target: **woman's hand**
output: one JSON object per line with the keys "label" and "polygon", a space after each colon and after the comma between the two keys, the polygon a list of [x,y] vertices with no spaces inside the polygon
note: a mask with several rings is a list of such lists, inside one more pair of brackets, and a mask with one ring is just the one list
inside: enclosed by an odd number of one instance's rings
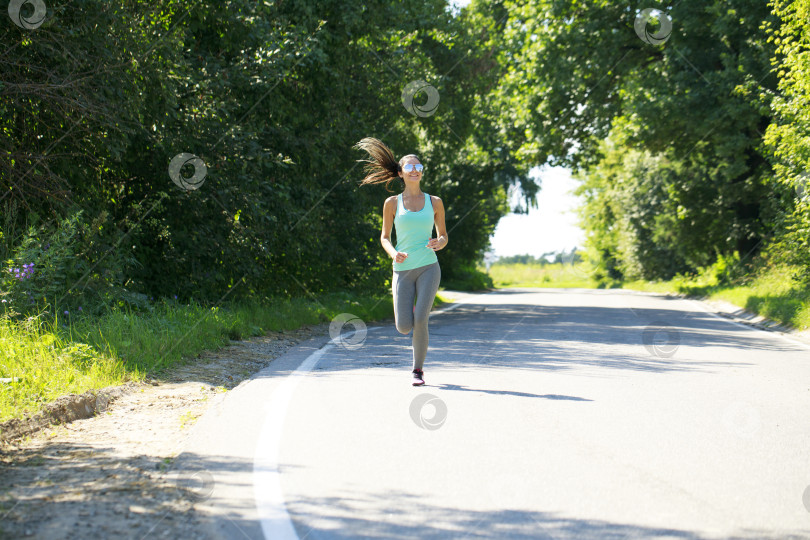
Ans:
{"label": "woman's hand", "polygon": [[394,258],[394,261],[398,263],[404,262],[404,261],[408,256],[409,255],[405,252],[397,252]]}
{"label": "woman's hand", "polygon": [[438,237],[440,238],[431,238],[428,243],[427,247],[436,251],[437,251],[443,248],[447,245],[447,237],[443,236]]}

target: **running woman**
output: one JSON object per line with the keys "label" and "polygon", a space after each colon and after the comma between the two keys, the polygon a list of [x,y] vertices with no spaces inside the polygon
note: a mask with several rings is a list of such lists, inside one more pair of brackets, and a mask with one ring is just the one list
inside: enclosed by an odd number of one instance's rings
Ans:
{"label": "running woman", "polygon": [[[440,283],[441,271],[435,252],[447,246],[448,239],[445,223],[445,211],[441,199],[423,192],[420,187],[424,168],[417,156],[410,153],[397,161],[389,148],[380,140],[373,138],[364,138],[354,146],[367,152],[371,159],[366,160],[366,175],[360,185],[385,183],[387,190],[392,181],[399,177],[404,181],[403,193],[387,198],[384,204],[381,245],[393,260],[392,292],[396,327],[401,334],[407,334],[412,330],[413,363],[412,368],[413,386],[425,385],[423,367],[429,341],[428,328],[429,314]],[[398,241],[396,247],[391,243],[390,235],[393,224]],[[432,238],[434,223],[439,237]]]}

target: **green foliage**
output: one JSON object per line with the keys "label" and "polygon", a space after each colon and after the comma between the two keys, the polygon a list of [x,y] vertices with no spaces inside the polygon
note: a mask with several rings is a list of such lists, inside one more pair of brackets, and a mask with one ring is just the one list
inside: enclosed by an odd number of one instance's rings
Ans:
{"label": "green foliage", "polygon": [[585,260],[583,251],[574,248],[569,252],[563,251],[543,253],[539,258],[528,254],[508,256],[500,256],[492,265],[504,265],[517,264],[519,265],[534,264],[542,266],[553,264],[563,264],[574,265],[582,263]]}
{"label": "green foliage", "polygon": [[[16,249],[28,213],[66,218],[78,205],[91,220],[104,216],[105,230],[117,232],[107,249],[126,262],[120,266],[109,256],[92,261],[101,275],[121,273],[120,302],[140,302],[152,296],[216,301],[274,294],[302,296],[343,289],[384,290],[392,268],[379,243],[384,187],[357,189],[361,171],[351,145],[366,135],[380,137],[398,154],[417,152],[428,166],[423,190],[443,198],[453,248],[438,254],[447,278],[480,258],[499,219],[507,211],[506,190],[518,183],[530,197],[537,189],[527,172],[531,163],[515,152],[523,140],[502,132],[489,95],[504,72],[496,61],[500,12],[483,9],[452,17],[444,0],[394,2],[373,4],[302,0],[275,3],[238,0],[225,3],[172,0],[155,5],[126,1],[79,0],[49,3],[47,21],[35,31],[9,30],[10,54],[0,57],[0,153],[0,214],[17,207],[26,209],[3,226],[4,242]],[[412,116],[400,102],[404,85],[419,78],[436,86],[442,101],[433,116]],[[181,152],[198,156],[207,168],[203,184],[195,191],[183,191],[169,178],[168,163]],[[67,290],[85,287],[66,278],[58,282]]]}
{"label": "green foliage", "polygon": [[[765,4],[754,0],[716,0],[667,6],[637,2],[623,3],[596,1],[536,0],[504,3],[509,14],[501,39],[510,52],[501,59],[509,68],[497,92],[502,111],[514,111],[503,116],[502,130],[527,136],[518,152],[544,162],[570,165],[579,171],[588,200],[583,219],[603,278],[663,278],[713,262],[717,253],[756,253],[773,233],[782,208],[781,195],[773,190],[771,168],[764,152],[761,133],[770,119],[768,103],[777,83],[769,68],[773,50],[759,25],[774,18]],[[672,20],[673,31],[666,42],[656,46],[641,40],[633,28],[637,15],[646,7],[661,7],[661,16]]]}
{"label": "green foliage", "polygon": [[[736,259],[731,261],[720,261],[693,274],[676,276],[671,280],[659,282],[636,281],[622,283],[623,288],[659,292],[680,293],[696,297],[729,302],[754,313],[800,330],[807,330],[810,326],[810,287],[792,279],[798,269],[786,265],[769,263],[760,261],[755,269],[744,267]],[[743,267],[746,272],[739,272]]]}
{"label": "green foliage", "polygon": [[680,162],[639,150],[628,150],[608,139],[601,145],[604,158],[581,173],[582,185],[577,189],[584,201],[580,214],[590,246],[600,255],[605,277],[616,279],[668,279],[676,274],[710,264],[717,255],[734,249],[724,230],[727,222],[734,219],[718,200],[720,196],[716,185],[706,179],[699,181],[700,170],[691,169]]}
{"label": "green foliage", "polygon": [[46,312],[52,315],[64,312],[98,314],[130,297],[121,286],[122,270],[126,263],[120,251],[106,249],[109,239],[104,231],[105,213],[89,223],[84,222],[83,211],[78,210],[56,224],[31,225],[19,244],[13,248],[10,259],[4,262],[0,282],[0,291],[3,295],[2,303],[6,313],[11,316],[24,316]]}
{"label": "green foliage", "polygon": [[539,287],[562,288],[591,288],[604,286],[591,277],[593,273],[593,267],[586,262],[566,263],[544,261],[540,263],[500,263],[492,265],[489,272],[495,287]]}
{"label": "green foliage", "polygon": [[[704,268],[737,255],[745,266],[763,250],[810,278],[810,219],[807,199],[808,141],[808,1],[717,0],[663,6],[655,26],[670,17],[674,29],[665,44],[652,45],[637,37],[633,23],[646,3],[552,0],[490,2],[475,0],[454,16],[444,0],[365,3],[301,0],[278,2],[171,0],[160,3],[53,0],[43,27],[31,31],[9,26],[7,53],[0,57],[0,256],[6,270],[34,262],[37,272],[21,280],[4,270],[1,294],[17,313],[117,309],[150,310],[150,298],[176,298],[206,304],[279,295],[316,297],[330,291],[388,290],[392,265],[379,244],[384,186],[358,189],[361,174],[353,144],[367,135],[383,139],[399,155],[416,152],[427,166],[422,189],[444,199],[450,244],[438,253],[445,283],[477,288],[488,283],[472,269],[482,260],[499,219],[509,211],[507,192],[519,185],[526,201],[516,211],[532,206],[539,187],[527,171],[546,162],[577,168],[586,202],[581,219],[588,232],[588,272],[607,284],[622,278],[663,279]],[[196,190],[184,191],[169,178],[168,163],[182,152],[198,156],[205,165],[205,180]],[[414,116],[401,105],[403,87],[417,79],[436,87],[441,101],[432,115]],[[49,240],[60,249],[42,250]]]}
{"label": "green foliage", "polygon": [[494,284],[490,276],[473,265],[469,265],[456,270],[451,278],[446,279],[442,276],[442,286],[447,289],[465,291],[480,291],[493,288]]}
{"label": "green foliage", "polygon": [[75,342],[59,330],[56,321],[47,322],[37,316],[15,322],[0,314],[0,341],[3,345],[3,353],[0,357],[0,378],[10,379],[9,383],[0,383],[0,421],[21,417],[24,413],[37,411],[42,405],[68,393],[77,393],[121,383],[128,379],[123,363],[86,344]]}
{"label": "green foliage", "polygon": [[775,0],[770,4],[782,23],[766,25],[769,40],[777,45],[777,54],[773,59],[774,68],[778,70],[779,86],[772,103],[774,119],[767,129],[765,140],[775,159],[775,170],[785,208],[780,223],[783,233],[771,248],[771,257],[784,263],[798,267],[795,277],[810,284],[810,54],[810,30],[806,24],[810,14],[810,0],[787,1]]}
{"label": "green foliage", "polygon": [[183,362],[202,351],[227,345],[230,341],[261,335],[265,332],[294,329],[306,324],[316,324],[334,319],[338,314],[348,312],[366,321],[377,320],[391,316],[392,304],[389,296],[337,292],[320,295],[316,301],[303,298],[269,298],[240,301],[219,306],[206,305],[196,302],[181,304],[174,300],[165,300],[155,305],[151,312],[134,312],[130,310],[111,310],[98,321],[88,318],[73,320],[69,331],[75,341],[88,344],[100,351],[122,360],[127,369],[142,373],[158,374],[163,370]]}
{"label": "green foliage", "polygon": [[709,271],[703,271],[710,277],[712,284],[727,285],[731,284],[745,276],[744,267],[742,266],[739,254],[736,252],[730,256],[718,255],[717,261],[711,266]]}
{"label": "green foliage", "polygon": [[534,256],[527,254],[522,255],[504,256],[498,258],[492,265],[519,264],[530,264],[530,263],[542,265],[549,262],[544,258],[535,258]]}
{"label": "green foliage", "polygon": [[85,261],[76,260],[79,221],[80,213],[66,219],[51,231],[31,227],[21,243],[14,251],[13,258],[7,261],[1,287],[9,292],[9,308],[24,314],[34,309],[52,307],[70,289],[70,285],[86,271]]}

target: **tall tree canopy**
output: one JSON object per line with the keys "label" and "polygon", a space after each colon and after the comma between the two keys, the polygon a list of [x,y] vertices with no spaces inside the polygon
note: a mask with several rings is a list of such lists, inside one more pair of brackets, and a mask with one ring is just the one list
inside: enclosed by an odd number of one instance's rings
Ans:
{"label": "tall tree canopy", "polygon": [[720,253],[752,254],[760,249],[763,239],[773,234],[773,223],[782,203],[772,190],[772,170],[761,139],[771,117],[767,101],[777,84],[769,62],[774,52],[764,34],[761,22],[774,19],[767,5],[753,0],[721,0],[698,3],[677,2],[670,6],[645,2],[617,3],[600,1],[529,0],[502,4],[510,15],[502,36],[508,52],[502,60],[508,72],[499,91],[501,108],[520,112],[509,116],[503,129],[526,140],[519,152],[537,161],[571,165],[583,179],[586,202],[583,221],[604,268],[616,276],[657,278],[709,263]]}
{"label": "tall tree canopy", "polygon": [[[48,0],[45,19],[28,5],[3,20],[0,62],[0,258],[7,269],[38,263],[24,301],[122,303],[154,295],[208,300],[277,294],[301,295],[336,289],[385,287],[392,269],[379,243],[384,186],[359,189],[361,155],[351,147],[364,136],[380,137],[399,155],[418,153],[427,166],[423,189],[444,198],[452,247],[438,253],[446,279],[461,275],[482,258],[498,220],[508,211],[507,192],[519,185],[528,208],[540,189],[528,171],[542,164],[568,165],[582,178],[583,218],[591,247],[605,275],[654,279],[696,269],[733,254],[749,260],[766,247],[790,263],[809,266],[807,190],[808,2],[729,0],[668,4],[595,0],[474,0],[457,14],[442,0],[347,3],[332,0],[123,2]],[[0,290],[17,283],[4,272]]]}
{"label": "tall tree canopy", "polygon": [[[454,249],[439,253],[449,279],[479,259],[499,218],[507,211],[506,192],[511,185],[520,184],[529,198],[537,190],[516,150],[523,141],[507,138],[494,119],[486,97],[501,75],[492,34],[500,29],[486,12],[456,18],[443,0],[359,3],[301,0],[278,2],[170,0],[155,4],[76,0],[48,2],[46,19],[36,28],[23,28],[5,19],[0,64],[0,150],[6,157],[0,166],[0,203],[4,212],[2,259],[17,267],[43,255],[34,249],[73,215],[76,234],[65,236],[65,255],[81,260],[61,278],[72,290],[66,301],[111,281],[130,292],[212,300],[279,293],[297,295],[344,288],[382,287],[390,277],[390,263],[379,243],[384,187],[358,189],[361,170],[353,143],[368,135],[383,139],[397,154],[418,153],[428,167],[423,189],[444,198]],[[436,110],[423,111],[428,90],[440,97]],[[428,88],[405,98],[414,81],[424,81]]]}

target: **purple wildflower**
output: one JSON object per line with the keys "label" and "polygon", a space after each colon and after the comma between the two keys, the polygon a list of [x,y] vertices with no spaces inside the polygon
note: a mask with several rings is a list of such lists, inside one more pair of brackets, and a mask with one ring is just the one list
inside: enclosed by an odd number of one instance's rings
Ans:
{"label": "purple wildflower", "polygon": [[33,275],[34,267],[34,263],[23,264],[22,269],[18,267],[8,269],[8,272],[13,274],[16,279],[21,281],[31,277]]}

